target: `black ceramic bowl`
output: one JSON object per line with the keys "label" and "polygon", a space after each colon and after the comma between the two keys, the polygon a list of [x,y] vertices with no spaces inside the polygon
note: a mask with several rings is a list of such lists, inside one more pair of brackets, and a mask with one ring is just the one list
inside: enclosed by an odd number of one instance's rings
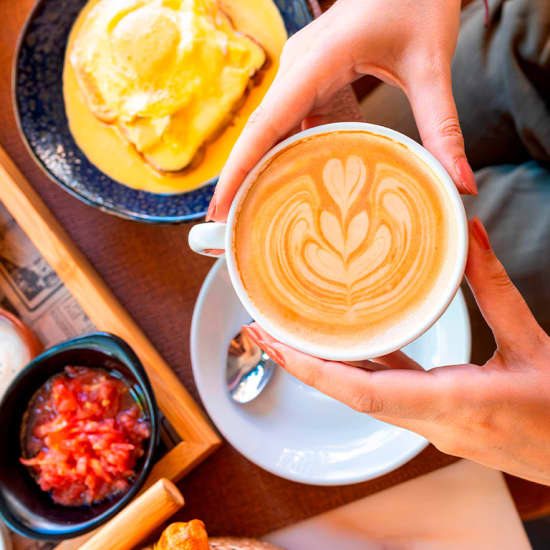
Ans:
{"label": "black ceramic bowl", "polygon": [[[118,337],[105,333],[95,333],[62,343],[46,351],[30,362],[11,384],[0,404],[0,515],[10,527],[24,536],[44,540],[58,540],[81,535],[101,525],[124,507],[141,488],[152,467],[154,451],[158,440],[159,425],[157,407],[152,388],[141,362],[129,346]],[[26,467],[19,462],[22,452],[20,441],[21,420],[32,396],[50,377],[60,372],[68,365],[99,367],[109,371],[118,371],[131,386],[151,426],[151,437],[146,442],[145,452],[136,466],[136,476],[130,489],[125,493],[94,505],[78,507],[68,507],[56,504],[47,493],[41,490]]]}

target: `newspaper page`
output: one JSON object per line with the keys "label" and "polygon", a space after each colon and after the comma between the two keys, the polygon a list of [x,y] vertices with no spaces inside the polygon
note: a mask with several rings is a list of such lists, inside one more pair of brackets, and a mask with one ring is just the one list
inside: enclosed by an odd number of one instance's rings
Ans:
{"label": "newspaper page", "polygon": [[[64,285],[55,272],[40,254],[29,238],[19,226],[4,206],[0,202],[0,307],[12,312],[31,328],[45,347],[48,348],[68,339],[95,331],[96,328],[74,297]],[[13,533],[12,538],[14,550],[48,550],[55,547],[57,543],[48,543],[33,541]],[[182,440],[165,418],[160,414],[162,447],[167,450]]]}
{"label": "newspaper page", "polygon": [[45,347],[50,347],[60,342],[82,334],[94,331],[95,327],[72,295],[65,287],[55,272],[44,259],[2,204],[0,202],[0,307],[16,313],[36,334]]}

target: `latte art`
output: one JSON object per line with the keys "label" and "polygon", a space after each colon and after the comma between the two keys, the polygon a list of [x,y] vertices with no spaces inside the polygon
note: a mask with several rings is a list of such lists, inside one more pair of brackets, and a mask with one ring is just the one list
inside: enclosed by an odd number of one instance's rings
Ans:
{"label": "latte art", "polygon": [[335,136],[322,135],[299,142],[273,159],[260,175],[243,202],[234,233],[235,253],[239,272],[244,286],[255,305],[270,320],[312,342],[331,344],[354,343],[374,337],[390,325],[404,319],[417,302],[426,298],[442,268],[447,231],[444,217],[445,201],[428,168],[415,159],[411,160],[405,148],[386,139],[361,133],[346,132]]}

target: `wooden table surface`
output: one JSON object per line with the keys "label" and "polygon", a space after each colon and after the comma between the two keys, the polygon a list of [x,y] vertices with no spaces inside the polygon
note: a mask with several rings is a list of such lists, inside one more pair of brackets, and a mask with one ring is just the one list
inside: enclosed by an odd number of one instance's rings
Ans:
{"label": "wooden table surface", "polygon": [[[211,259],[191,253],[186,244],[190,225],[172,226],[154,226],[127,221],[103,213],[73,198],[50,181],[35,164],[27,152],[18,134],[12,106],[11,89],[11,71],[17,38],[34,0],[0,0],[0,19],[4,23],[0,38],[0,143],[5,149],[107,283],[194,396],[199,400],[192,378],[189,351],[189,331],[194,303],[203,280],[213,263]],[[204,520],[211,534],[258,535],[322,512],[450,463],[456,459],[442,454],[430,446],[419,456],[398,470],[375,480],[352,486],[328,488],[304,486],[278,478],[258,468],[241,456],[229,444],[225,445],[179,484],[187,501],[185,508],[177,516],[182,519],[198,517]]]}

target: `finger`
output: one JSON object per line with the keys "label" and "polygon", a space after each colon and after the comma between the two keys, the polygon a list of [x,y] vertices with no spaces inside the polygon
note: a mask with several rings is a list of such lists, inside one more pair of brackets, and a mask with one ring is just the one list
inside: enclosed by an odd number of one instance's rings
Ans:
{"label": "finger", "polygon": [[410,101],[423,145],[438,159],[454,181],[460,193],[477,195],[477,187],[473,173],[465,154],[463,137],[452,92],[450,68],[439,70],[429,70],[421,77],[413,73],[406,91]]}
{"label": "finger", "polygon": [[333,122],[354,121],[364,121],[357,98],[351,86],[349,85],[340,89],[331,97],[321,105],[315,107],[302,122],[302,129],[304,130],[313,127]]}
{"label": "finger", "polygon": [[377,357],[372,360],[377,363],[383,365],[388,368],[397,369],[406,369],[424,371],[425,369],[418,363],[400,350],[386,355]]}
{"label": "finger", "polygon": [[249,325],[243,326],[243,327],[256,343],[259,345],[259,342],[263,341],[272,342],[279,342],[275,339],[256,322],[254,322]]}
{"label": "finger", "polygon": [[313,112],[305,118],[303,120],[301,124],[301,130],[304,130],[325,124],[327,124],[331,122],[329,114],[325,112],[318,111]]}
{"label": "finger", "polygon": [[467,278],[478,305],[485,319],[491,328],[498,346],[503,349],[515,349],[519,351],[523,346],[535,346],[539,342],[543,340],[544,332],[534,318],[528,306],[517,289],[511,281],[502,265],[493,252],[487,233],[480,220],[477,217],[469,221],[470,244],[466,270]]}
{"label": "finger", "polygon": [[361,412],[393,418],[405,418],[422,419],[433,415],[433,411],[441,411],[444,404],[445,394],[445,385],[441,383],[444,377],[435,376],[429,373],[410,370],[387,370],[371,372],[341,363],[323,360],[308,355],[275,341],[268,342],[264,341],[262,347],[272,359],[301,381]]}
{"label": "finger", "polygon": [[[418,370],[423,371],[423,367],[411,358],[401,351],[397,351],[369,360],[343,362],[346,364],[355,367],[373,371],[375,370],[398,369]],[[242,327],[257,345],[261,347],[261,342],[274,343],[280,343],[275,339],[257,323],[253,323]]]}
{"label": "finger", "polygon": [[302,75],[302,78],[295,78],[295,71],[289,69],[281,77],[277,77],[258,108],[251,115],[232,151],[220,175],[208,218],[217,221],[226,221],[234,195],[247,174],[270,148],[302,121],[316,103],[316,92],[313,75]]}
{"label": "finger", "polygon": [[371,360],[355,361],[344,361],[344,363],[348,365],[373,371],[377,370],[398,369],[418,370],[423,372],[424,368],[411,358],[401,351],[396,351],[382,356],[376,357]]}

